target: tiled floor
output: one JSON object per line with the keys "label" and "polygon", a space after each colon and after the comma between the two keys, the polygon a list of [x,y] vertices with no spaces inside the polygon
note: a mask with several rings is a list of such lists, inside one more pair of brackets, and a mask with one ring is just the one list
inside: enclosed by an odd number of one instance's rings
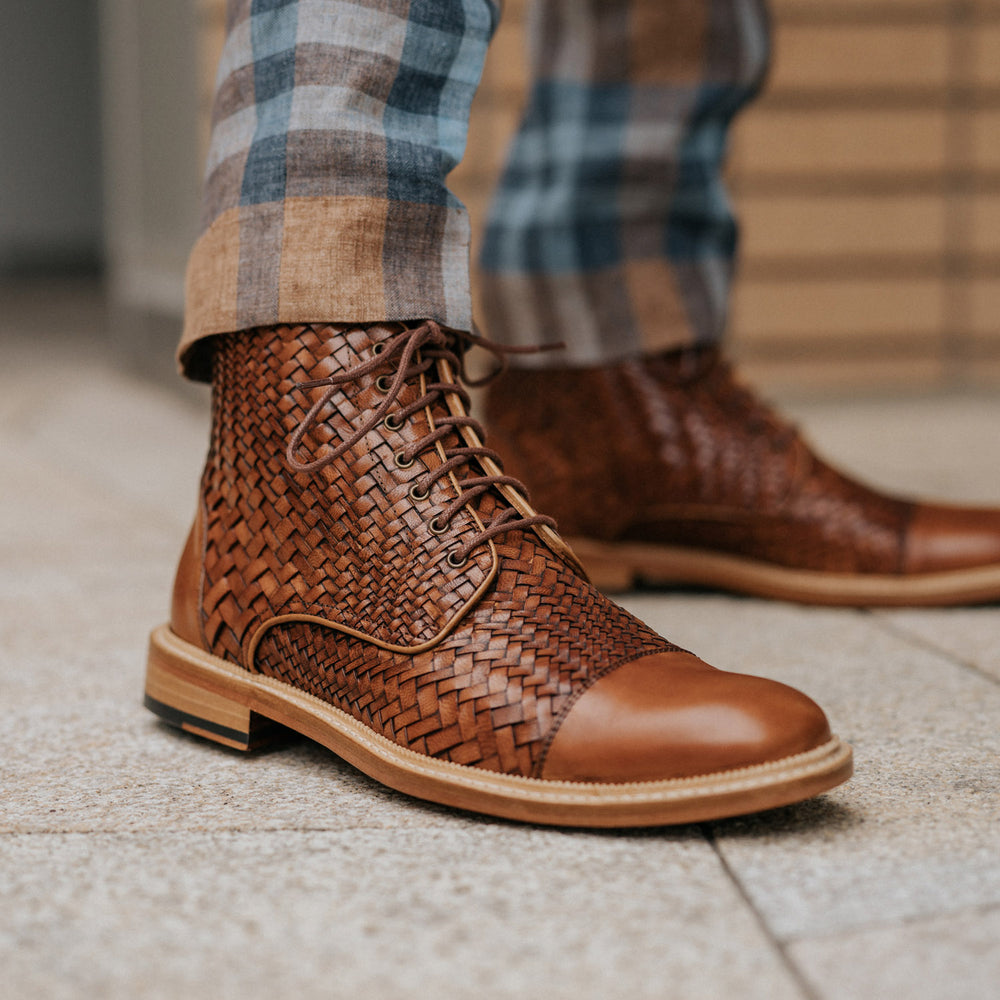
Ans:
{"label": "tiled floor", "polygon": [[[810,691],[857,750],[857,776],[840,790],[801,806],[699,827],[602,834],[535,828],[465,816],[385,791],[315,746],[301,743],[246,758],[163,727],[139,706],[146,630],[163,619],[171,573],[192,507],[207,427],[202,409],[114,370],[88,340],[52,337],[53,325],[8,322],[0,380],[0,698],[6,717],[0,732],[0,994],[13,998],[382,998],[399,997],[686,998],[986,1000],[1000,994],[1000,608],[883,612],[820,610],[701,594],[633,594],[628,608],[715,663],[777,677]],[[828,452],[884,483],[960,498],[1000,501],[1000,400],[980,396],[797,405],[797,413]],[[98,332],[97,313],[82,324]]]}

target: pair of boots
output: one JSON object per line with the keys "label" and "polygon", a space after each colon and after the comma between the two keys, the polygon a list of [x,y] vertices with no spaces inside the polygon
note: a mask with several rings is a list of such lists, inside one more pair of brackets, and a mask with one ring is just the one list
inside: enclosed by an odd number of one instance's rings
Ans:
{"label": "pair of boots", "polygon": [[[589,583],[621,588],[637,580],[709,584],[752,593],[823,603],[948,603],[1000,596],[1000,514],[912,504],[881,496],[839,475],[812,455],[796,434],[740,387],[713,352],[668,356],[595,370],[522,372],[500,377],[490,392],[490,417],[502,456],[486,447],[460,381],[468,338],[430,324],[355,328],[310,325],[261,329],[217,338],[214,355],[212,436],[196,518],[177,571],[170,622],[152,634],[145,704],[170,723],[231,746],[251,749],[284,725],[318,741],[382,783],[421,798],[489,814],[542,823],[614,827],[705,820],[799,801],[847,780],[851,750],[831,733],[823,712],[806,696],[777,682],[717,670],[651,631]],[[522,475],[572,539],[569,547],[512,473]]]}

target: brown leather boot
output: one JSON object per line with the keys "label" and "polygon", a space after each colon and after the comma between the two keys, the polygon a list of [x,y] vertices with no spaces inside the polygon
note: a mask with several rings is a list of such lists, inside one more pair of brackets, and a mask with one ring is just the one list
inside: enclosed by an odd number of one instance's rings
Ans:
{"label": "brown leather boot", "polygon": [[484,447],[458,381],[460,338],[429,323],[415,328],[302,326],[262,329],[219,338],[215,359],[213,431],[197,517],[178,569],[171,620],[152,635],[146,685],[147,706],[170,722],[233,747],[247,748],[265,739],[274,721],[319,741],[376,779],[408,794],[466,809],[534,822],[598,826],[672,823],[707,819],[798,801],[846,780],[851,750],[831,735],[823,712],[803,694],[775,682],[716,670],[652,632],[585,582],[571,553]]}
{"label": "brown leather boot", "polygon": [[806,603],[837,605],[939,605],[989,601],[1000,598],[1000,512],[916,503],[883,495],[841,474],[817,457],[792,427],[740,385],[715,349],[663,354],[598,368],[529,370],[501,375],[490,388],[486,413],[492,440],[511,472],[527,484],[540,507],[551,512],[596,585],[607,591],[625,590],[638,583],[697,585]]}

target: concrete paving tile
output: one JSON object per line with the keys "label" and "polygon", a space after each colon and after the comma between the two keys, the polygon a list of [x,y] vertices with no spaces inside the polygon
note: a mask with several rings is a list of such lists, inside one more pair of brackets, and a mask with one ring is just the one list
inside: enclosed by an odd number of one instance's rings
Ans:
{"label": "concrete paving tile", "polygon": [[163,390],[134,378],[97,368],[85,378],[71,377],[37,407],[25,436],[32,446],[53,463],[123,500],[142,505],[153,515],[186,528],[194,512],[199,479],[208,441],[209,422],[207,404],[201,410]]}
{"label": "concrete paving tile", "polygon": [[[0,512],[4,527],[0,542],[7,549],[22,542],[34,546],[39,557],[58,560],[66,544],[90,541],[99,531],[98,525],[107,525],[107,512],[114,509],[115,499],[112,493],[69,474],[36,444],[6,433],[0,444]],[[120,517],[119,509],[114,512]]]}
{"label": "concrete paving tile", "polygon": [[952,916],[891,927],[870,929],[865,932],[798,942],[790,946],[790,955],[823,1000],[896,1000],[902,996],[912,1000],[987,1000],[1000,993],[1000,909],[974,910]]}
{"label": "concrete paving tile", "polygon": [[0,582],[0,684],[6,705],[50,701],[53,690],[71,691],[77,699],[117,692],[132,697],[140,682],[147,631],[165,619],[173,566],[183,540],[183,529],[162,523],[132,501],[124,500],[46,461],[25,445],[18,449],[7,443],[0,447],[0,481],[16,482],[17,490],[0,490]]}
{"label": "concrete paving tile", "polygon": [[184,521],[171,521],[152,511],[142,502],[74,470],[37,441],[5,440],[0,442],[0,517],[4,529],[0,536],[0,586],[7,587],[6,593],[16,593],[25,572],[48,573],[68,580],[80,573],[104,572],[128,577],[150,553],[159,553],[167,546],[179,553],[188,524]]}
{"label": "concrete paving tile", "polygon": [[[5,338],[5,364],[0,373],[0,425],[4,430],[4,444],[30,451],[65,476],[75,476],[110,498],[138,501],[160,520],[167,518],[185,526],[192,515],[200,471],[208,441],[208,389],[204,390],[201,406],[131,375],[113,370],[99,341],[64,337],[52,343],[46,338],[44,352],[39,348],[43,336],[23,332]],[[18,478],[8,480],[12,489]]]}
{"label": "concrete paving tile", "polygon": [[38,705],[46,706],[70,700],[82,706],[108,697],[128,704],[141,697],[149,620],[99,619],[82,614],[68,619],[77,627],[67,630],[65,619],[57,623],[40,615],[20,627],[0,619],[0,699],[9,713],[21,714]]}
{"label": "concrete paving tile", "polygon": [[906,609],[876,612],[877,618],[893,628],[978,669],[1000,681],[1000,606],[987,606],[975,608],[927,609]]}
{"label": "concrete paving tile", "polygon": [[937,395],[889,396],[878,398],[822,400],[786,400],[782,408],[799,423],[824,456],[870,482],[901,494],[967,503],[1000,504],[1000,436],[995,432],[1000,416],[1000,400],[995,393],[956,392]]}
{"label": "concrete paving tile", "polygon": [[945,658],[893,635],[864,613],[799,609],[791,606],[720,598],[670,598],[639,596],[624,602],[630,609],[715,664],[774,677],[807,691],[829,712],[835,730],[856,747],[856,774],[850,783],[813,803],[713,825],[722,853],[771,928],[782,939],[809,937],[1000,903],[1000,691],[995,683]]}
{"label": "concrete paving tile", "polygon": [[430,829],[110,836],[43,835],[0,838],[0,891],[5,902],[0,927],[5,986],[13,995],[52,998],[174,998],[182,996],[344,998],[460,998],[509,997],[705,1000],[733,997],[790,1000],[803,995],[703,840],[693,833],[601,834],[569,833],[503,824],[480,824]]}
{"label": "concrete paving tile", "polygon": [[19,604],[34,607],[39,614],[49,615],[48,629],[55,629],[66,614],[72,616],[75,611],[95,615],[104,612],[129,615],[155,586],[157,600],[156,621],[160,620],[167,604],[174,566],[183,541],[183,532],[173,527],[144,526],[119,516],[120,512],[76,509],[59,528],[33,524],[15,525],[0,541],[0,596],[12,626],[25,627],[26,620],[15,615]]}
{"label": "concrete paving tile", "polygon": [[91,283],[48,283],[14,287],[7,281],[0,285],[0,341],[3,345],[4,362],[0,369],[0,426],[11,418],[23,418],[37,411],[39,406],[72,377],[81,377],[84,372],[108,367],[102,346],[105,340],[106,314],[100,290]]}
{"label": "concrete paving tile", "polygon": [[163,724],[141,705],[141,672],[135,670],[127,696],[96,697],[24,707],[16,713],[16,723],[0,732],[0,757],[3,761],[5,805],[0,820],[0,831],[10,833],[214,830],[339,829],[362,827],[424,827],[471,822],[463,813],[419,801],[384,788],[318,745],[291,734],[276,746],[248,754],[228,749]]}
{"label": "concrete paving tile", "polygon": [[42,376],[38,362],[38,348],[21,338],[8,338],[3,342],[4,354],[4,364],[0,368],[0,426],[6,430],[11,426],[23,426],[46,389],[46,381]]}

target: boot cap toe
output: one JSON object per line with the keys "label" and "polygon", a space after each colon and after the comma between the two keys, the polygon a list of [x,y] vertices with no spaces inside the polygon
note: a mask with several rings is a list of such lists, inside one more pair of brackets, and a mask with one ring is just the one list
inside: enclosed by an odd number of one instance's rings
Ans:
{"label": "boot cap toe", "polygon": [[952,571],[1000,564],[1000,510],[971,508],[931,504],[917,504],[914,510],[906,534],[903,572],[915,574]]}
{"label": "boot cap toe", "polygon": [[651,781],[700,776],[779,760],[819,747],[832,737],[824,712],[804,694],[776,681],[717,670],[687,652],[667,652],[645,656],[625,664],[598,680],[578,698],[558,729],[545,756],[541,777],[556,780],[603,782]]}

